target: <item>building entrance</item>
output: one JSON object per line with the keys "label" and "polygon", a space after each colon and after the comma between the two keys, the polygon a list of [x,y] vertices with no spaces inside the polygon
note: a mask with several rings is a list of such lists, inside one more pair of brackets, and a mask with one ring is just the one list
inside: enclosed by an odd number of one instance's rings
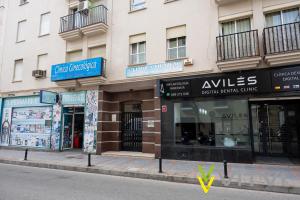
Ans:
{"label": "building entrance", "polygon": [[82,149],[83,147],[83,142],[84,122],[84,107],[66,107],[64,108],[63,109],[63,124],[62,145],[62,150],[73,149]]}
{"label": "building entrance", "polygon": [[279,101],[259,102],[255,102],[251,103],[252,120],[253,140],[254,151],[255,155],[266,156],[275,156],[279,157],[300,158],[300,150],[299,146],[300,142],[300,104],[296,101],[291,100],[289,101]]}
{"label": "building entrance", "polygon": [[121,122],[122,140],[122,144],[121,149],[124,151],[130,151],[141,152],[142,150],[142,114],[141,103],[137,102],[130,102],[132,103],[127,103],[123,104],[123,109],[121,117],[122,123]]}

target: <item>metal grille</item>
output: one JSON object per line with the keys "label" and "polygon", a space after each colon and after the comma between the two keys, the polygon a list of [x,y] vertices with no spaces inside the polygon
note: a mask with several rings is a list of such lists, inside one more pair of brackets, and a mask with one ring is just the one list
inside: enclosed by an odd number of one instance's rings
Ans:
{"label": "metal grille", "polygon": [[259,50],[258,30],[251,30],[253,31],[249,31],[225,35],[217,37],[217,46],[218,60],[219,62],[223,61],[234,60],[243,58],[259,56],[260,55]]}
{"label": "metal grille", "polygon": [[107,24],[107,9],[105,6],[101,5],[89,9],[83,10],[60,18],[60,33],[66,32],[78,29],[87,26],[99,23],[102,23]]}
{"label": "metal grille", "polygon": [[125,151],[134,151],[141,152],[142,150],[142,113],[140,112],[126,112],[122,113],[122,128],[121,126],[122,132],[122,150]]}
{"label": "metal grille", "polygon": [[298,51],[300,50],[300,22],[295,22],[297,23],[293,23],[276,26],[265,28],[263,33],[264,39],[264,46],[265,54],[267,55],[279,53]]}

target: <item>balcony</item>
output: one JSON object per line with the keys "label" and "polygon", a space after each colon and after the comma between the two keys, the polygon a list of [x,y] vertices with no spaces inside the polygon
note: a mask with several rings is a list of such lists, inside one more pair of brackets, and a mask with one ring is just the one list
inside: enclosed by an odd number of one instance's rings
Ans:
{"label": "balcony", "polygon": [[300,22],[295,22],[297,23],[293,23],[276,26],[265,28],[263,33],[264,39],[264,43],[265,59],[267,63],[271,66],[276,66],[285,65],[296,64],[300,63]]}
{"label": "balcony", "polygon": [[259,48],[258,30],[253,30],[251,31],[241,32],[233,34],[225,35],[217,37],[217,65],[221,71],[225,71],[242,70],[257,68],[259,63],[260,63],[261,59]]}
{"label": "balcony", "polygon": [[83,10],[60,18],[60,30],[59,34],[63,39],[68,40],[73,40],[78,39],[82,37],[82,35],[86,35],[88,36],[97,34],[106,33],[108,28],[107,23],[107,9],[105,6],[101,5],[89,9]]}

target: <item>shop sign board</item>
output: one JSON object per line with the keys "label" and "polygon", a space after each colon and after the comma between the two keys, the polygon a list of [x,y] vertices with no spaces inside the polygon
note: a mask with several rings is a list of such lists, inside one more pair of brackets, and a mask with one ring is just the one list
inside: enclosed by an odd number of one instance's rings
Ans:
{"label": "shop sign board", "polygon": [[49,104],[56,104],[58,99],[58,94],[55,92],[48,91],[42,90],[40,92],[40,103]]}
{"label": "shop sign board", "polygon": [[127,67],[126,70],[126,76],[127,78],[138,77],[155,75],[167,73],[178,72],[183,71],[183,62],[181,61],[176,61],[172,62],[169,62],[157,64],[147,65],[143,66]]}
{"label": "shop sign board", "polygon": [[78,92],[70,92],[62,93],[61,96],[61,103],[64,105],[85,105],[86,99],[86,93],[85,91],[82,91]]}
{"label": "shop sign board", "polygon": [[99,57],[98,58],[94,58],[85,60],[78,61],[65,63],[60,64],[52,65],[51,72],[51,81],[59,81],[68,80],[91,77],[102,76],[103,62],[103,58]]}
{"label": "shop sign board", "polygon": [[189,79],[185,79],[166,81],[161,81],[160,92],[162,97],[188,97],[211,96],[219,96],[253,94],[261,93],[269,91],[271,87],[270,74],[266,71],[250,71],[238,73],[231,73],[219,74],[212,76],[191,78]]}
{"label": "shop sign board", "polygon": [[295,67],[285,68],[273,70],[271,74],[272,78],[272,81],[273,91],[278,92],[300,91],[300,65],[299,67]]}
{"label": "shop sign board", "polygon": [[3,105],[4,103],[4,108],[19,107],[37,106],[42,106],[45,104],[41,104],[40,101],[40,97],[38,96],[27,96],[25,97],[16,97],[8,98],[4,99]]}

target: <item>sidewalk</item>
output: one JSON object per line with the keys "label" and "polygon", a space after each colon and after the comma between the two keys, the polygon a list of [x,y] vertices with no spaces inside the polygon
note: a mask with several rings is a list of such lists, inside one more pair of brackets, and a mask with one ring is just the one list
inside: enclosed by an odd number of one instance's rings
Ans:
{"label": "sidewalk", "polygon": [[158,173],[158,160],[147,158],[121,157],[113,156],[100,156],[92,155],[92,167],[87,167],[88,156],[80,152],[47,152],[29,151],[28,156],[28,161],[24,161],[24,151],[0,149],[0,163],[12,164],[29,166],[56,169],[94,173],[141,178],[195,184],[199,184],[197,179],[198,171],[198,164],[202,165],[207,171],[210,165],[215,164],[215,169],[213,174],[215,178],[214,186],[228,187],[255,190],[259,190],[286,193],[300,194],[300,166],[286,166],[257,164],[228,164],[228,169],[229,179],[224,179],[223,163],[215,163],[187,161],[163,160],[163,174]]}

